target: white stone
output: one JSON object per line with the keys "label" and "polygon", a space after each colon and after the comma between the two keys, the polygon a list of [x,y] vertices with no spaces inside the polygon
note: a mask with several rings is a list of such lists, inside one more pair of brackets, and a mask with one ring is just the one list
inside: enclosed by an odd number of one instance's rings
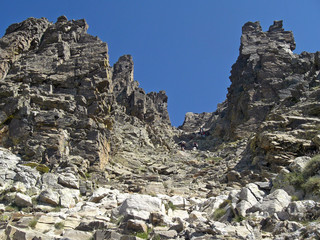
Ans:
{"label": "white stone", "polygon": [[62,236],[65,238],[77,240],[89,240],[93,238],[92,233],[88,232],[80,231],[78,230],[68,229],[66,230],[65,230]]}
{"label": "white stone", "polygon": [[137,219],[148,220],[151,212],[156,212],[161,211],[161,206],[162,204],[160,199],[158,198],[147,195],[138,195],[134,194],[127,198],[118,209],[118,214],[121,215],[128,216],[132,216]]}
{"label": "white stone", "polygon": [[32,204],[32,200],[30,196],[20,193],[17,193],[15,197],[15,204],[20,207],[30,207],[34,204]]}

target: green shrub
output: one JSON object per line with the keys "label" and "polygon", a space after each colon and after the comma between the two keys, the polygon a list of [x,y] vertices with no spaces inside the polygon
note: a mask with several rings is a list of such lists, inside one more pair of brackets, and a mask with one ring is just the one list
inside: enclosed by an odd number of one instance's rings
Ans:
{"label": "green shrub", "polygon": [[244,217],[239,215],[235,217],[234,216],[233,221],[237,222],[241,222],[247,218]]}
{"label": "green shrub", "polygon": [[165,204],[165,206],[166,211],[168,211],[170,209],[174,210],[172,211],[176,210],[176,206],[174,206],[174,205],[171,201]]}
{"label": "green shrub", "polygon": [[308,162],[302,172],[304,177],[306,178],[311,177],[317,174],[320,170],[320,155],[316,155]]}
{"label": "green shrub", "polygon": [[27,163],[23,164],[24,166],[28,166],[32,168],[36,168],[34,167],[38,166],[38,163],[32,162]]}
{"label": "green shrub", "polygon": [[40,164],[33,162],[28,162],[30,163],[26,163],[22,165],[28,166],[32,168],[34,168],[39,172],[42,174],[47,173],[48,173],[50,169],[46,165],[42,164]]}
{"label": "green shrub", "polygon": [[53,212],[60,212],[61,210],[61,206],[57,206],[55,207],[50,211]]}
{"label": "green shrub", "polygon": [[28,226],[32,228],[33,230],[37,224],[38,220],[37,218],[34,218],[29,222]]}
{"label": "green shrub", "polygon": [[305,182],[305,178],[303,174],[302,173],[292,172],[291,173],[287,173],[284,177],[284,182],[290,183],[290,185],[292,185],[296,187],[297,188],[301,188],[301,185]]}
{"label": "green shrub", "polygon": [[220,219],[221,217],[225,215],[226,211],[224,208],[219,208],[215,210],[213,214],[213,219],[216,221]]}
{"label": "green shrub", "polygon": [[41,174],[48,173],[50,169],[46,165],[40,164],[37,166],[36,165],[36,170],[40,172]]}
{"label": "green shrub", "polygon": [[320,195],[320,177],[316,176],[312,177],[310,177],[307,181],[307,182],[302,185],[303,189],[307,192],[309,192],[315,194]]}
{"label": "green shrub", "polygon": [[64,222],[57,222],[59,223],[55,223],[54,227],[57,229],[63,229],[65,225]]}
{"label": "green shrub", "polygon": [[224,199],[224,203],[223,201],[219,206],[219,208],[224,208],[229,204],[231,203],[231,200],[226,199],[225,201]]}
{"label": "green shrub", "polygon": [[0,222],[8,222],[10,220],[10,216],[8,215],[3,214],[1,215],[0,216]]}
{"label": "green shrub", "polygon": [[19,211],[19,207],[15,205],[11,204],[13,205],[10,205],[5,207],[5,211],[10,212],[14,212]]}
{"label": "green shrub", "polygon": [[148,239],[148,235],[150,235],[146,232],[139,232],[135,233],[135,236],[142,239]]}

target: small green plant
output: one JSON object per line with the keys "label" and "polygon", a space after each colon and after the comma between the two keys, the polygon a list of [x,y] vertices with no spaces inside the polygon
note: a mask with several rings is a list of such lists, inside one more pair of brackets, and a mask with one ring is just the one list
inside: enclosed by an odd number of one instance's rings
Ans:
{"label": "small green plant", "polygon": [[61,206],[57,206],[55,207],[50,211],[53,212],[60,212],[61,210]]}
{"label": "small green plant", "polygon": [[221,217],[225,215],[226,211],[224,208],[219,208],[215,210],[213,214],[213,219],[216,221],[220,219]]}
{"label": "small green plant", "polygon": [[320,195],[320,177],[316,176],[312,176],[314,177],[310,177],[307,181],[307,182],[302,185],[303,189],[307,192],[310,192],[315,194]]}
{"label": "small green plant", "polygon": [[121,224],[124,218],[124,216],[121,216],[117,218],[112,218],[111,221],[111,223],[113,223],[118,226]]}
{"label": "small green plant", "polygon": [[297,196],[293,195],[291,197],[291,201],[298,201],[299,199]]}
{"label": "small green plant", "polygon": [[136,235],[135,236],[140,238],[143,239],[148,239],[149,234],[147,233],[149,232],[138,232],[134,234]]}
{"label": "small green plant", "polygon": [[233,221],[237,222],[241,222],[246,219],[246,218],[240,215],[238,215],[234,217],[233,220]]}
{"label": "small green plant", "polygon": [[223,201],[219,206],[219,208],[224,208],[231,203],[231,200],[227,199]]}
{"label": "small green plant", "polygon": [[48,173],[50,169],[46,165],[40,164],[36,167],[36,170],[42,174],[47,173]]}
{"label": "small green plant", "polygon": [[160,235],[156,234],[153,238],[153,240],[161,240],[161,239]]}
{"label": "small green plant", "polygon": [[294,172],[290,172],[292,173],[287,173],[284,178],[284,181],[289,183],[297,188],[301,188],[301,186],[305,180],[305,179],[302,173]]}
{"label": "small green plant", "polygon": [[36,227],[38,220],[37,218],[33,218],[29,223],[29,224],[27,225],[33,229]]}
{"label": "small green plant", "polygon": [[48,173],[50,169],[46,165],[42,164],[40,164],[33,162],[28,162],[30,163],[26,163],[22,165],[28,166],[32,168],[34,168],[41,174]]}
{"label": "small green plant", "polygon": [[56,229],[60,229],[59,230],[64,228],[65,225],[64,222],[58,222],[57,223],[56,222],[54,226]]}
{"label": "small green plant", "polygon": [[172,209],[173,211],[176,210],[176,206],[174,206],[174,205],[170,200],[169,202],[165,204],[165,208],[167,212],[169,209]]}
{"label": "small green plant", "polygon": [[135,233],[134,235],[139,238],[144,239],[149,239],[149,234],[151,233],[152,229],[153,228],[149,228],[148,227],[147,232],[135,232]]}
{"label": "small green plant", "polygon": [[14,212],[19,211],[19,207],[13,204],[10,205],[5,207],[5,211],[10,212]]}
{"label": "small green plant", "polygon": [[10,216],[8,215],[3,214],[1,215],[0,216],[0,222],[8,222],[10,218]]}
{"label": "small green plant", "polygon": [[317,174],[320,170],[320,155],[315,155],[306,165],[302,172],[304,177],[306,178],[311,177]]}
{"label": "small green plant", "polygon": [[86,178],[89,179],[91,178],[91,174],[88,172],[86,172],[85,175]]}
{"label": "small green plant", "polygon": [[38,164],[34,162],[29,162],[22,165],[27,166],[28,166],[32,168],[36,168],[34,167],[38,166]]}

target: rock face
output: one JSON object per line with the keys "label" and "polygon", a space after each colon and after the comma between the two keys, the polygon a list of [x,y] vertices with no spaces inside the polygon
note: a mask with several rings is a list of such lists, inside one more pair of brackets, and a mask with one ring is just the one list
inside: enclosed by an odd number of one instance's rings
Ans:
{"label": "rock face", "polygon": [[259,22],[248,22],[243,26],[241,39],[240,54],[232,69],[230,78],[231,82],[228,92],[226,101],[218,107],[217,111],[206,117],[203,122],[197,122],[200,116],[196,115],[191,118],[188,114],[182,129],[190,129],[189,125],[194,125],[195,121],[199,125],[206,125],[212,136],[212,145],[226,141],[235,141],[241,139],[251,139],[248,144],[248,153],[244,160],[245,167],[252,164],[262,168],[272,169],[272,171],[278,171],[280,166],[287,166],[297,157],[316,151],[319,147],[318,135],[319,115],[319,91],[320,77],[319,52],[313,53],[304,52],[298,55],[292,52],[295,48],[295,42],[292,32],[282,29],[282,21],[275,21],[268,31],[263,32]]}
{"label": "rock face", "polygon": [[55,166],[63,162],[69,162],[75,156],[83,158],[76,164],[93,166],[98,169],[103,169],[109,159],[112,130],[116,111],[121,112],[123,118],[138,117],[144,124],[163,125],[171,126],[167,110],[167,97],[164,91],[146,94],[133,79],[133,64],[132,57],[127,55],[120,58],[113,68],[109,66],[107,43],[86,33],[88,26],[85,20],[69,21],[62,15],[54,25],[44,18],[40,19],[30,18],[21,23],[11,25],[6,32],[5,36],[0,40],[0,75],[1,83],[0,96],[1,100],[0,109],[0,145],[12,149],[26,160],[41,162]]}

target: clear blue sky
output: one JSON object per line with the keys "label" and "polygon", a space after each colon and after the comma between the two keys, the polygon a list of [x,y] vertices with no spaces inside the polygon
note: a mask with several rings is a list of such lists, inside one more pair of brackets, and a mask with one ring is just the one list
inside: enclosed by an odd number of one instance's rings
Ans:
{"label": "clear blue sky", "polygon": [[264,31],[276,20],[284,20],[284,29],[293,31],[297,45],[296,54],[304,51],[315,52],[320,49],[320,29],[319,22],[320,0],[226,0],[222,1],[214,0],[69,0],[42,1],[38,0],[13,0],[9,1],[1,0],[0,29],[1,37],[10,24],[22,21],[29,17],[45,17],[54,23],[60,15],[65,15],[70,19],[78,19],[85,18],[89,25],[88,33],[98,36],[109,45],[109,54],[112,65],[121,55],[132,54],[135,65],[135,78],[147,92],[165,90],[169,98],[169,113],[173,125],[177,126],[182,124],[186,112],[214,112],[217,105],[226,99],[227,88],[230,84],[229,77],[232,64],[236,61],[239,51],[241,31],[242,25],[248,21],[260,21]]}

